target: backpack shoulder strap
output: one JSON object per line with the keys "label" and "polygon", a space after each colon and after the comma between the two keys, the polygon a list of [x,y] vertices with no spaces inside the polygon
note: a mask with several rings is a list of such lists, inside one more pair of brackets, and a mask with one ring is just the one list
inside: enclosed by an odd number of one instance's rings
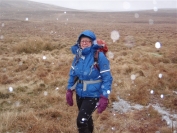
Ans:
{"label": "backpack shoulder strap", "polygon": [[96,52],[95,50],[94,57],[94,62],[98,63],[99,50],[97,50]]}
{"label": "backpack shoulder strap", "polygon": [[100,70],[99,67],[98,62],[99,54],[99,50],[97,50],[96,52],[95,50],[94,57],[94,67],[95,67],[99,70]]}

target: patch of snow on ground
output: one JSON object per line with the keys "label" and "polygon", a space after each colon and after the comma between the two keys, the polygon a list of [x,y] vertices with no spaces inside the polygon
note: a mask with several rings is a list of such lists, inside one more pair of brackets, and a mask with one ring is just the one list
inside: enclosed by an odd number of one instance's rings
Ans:
{"label": "patch of snow on ground", "polygon": [[[120,101],[116,102],[113,102],[113,108],[114,110],[119,112],[121,113],[125,113],[129,111],[132,111],[136,109],[136,110],[140,110],[145,107],[148,108],[151,104],[147,106],[143,106],[138,104],[132,105],[126,101],[122,99],[121,100],[118,96],[118,100]],[[162,116],[162,120],[165,120],[168,126],[171,127],[172,127],[173,124],[173,127],[177,127],[177,121],[174,120],[177,120],[177,114],[171,114],[169,113],[171,112],[167,111],[161,107],[157,104],[156,105],[152,105],[153,108],[159,112]]]}

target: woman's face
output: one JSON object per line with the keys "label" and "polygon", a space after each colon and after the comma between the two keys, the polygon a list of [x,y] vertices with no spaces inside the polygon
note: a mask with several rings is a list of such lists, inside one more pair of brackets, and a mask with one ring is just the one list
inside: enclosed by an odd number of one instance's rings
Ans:
{"label": "woman's face", "polygon": [[80,43],[81,48],[83,49],[91,46],[92,44],[92,43],[91,39],[86,37],[82,37]]}

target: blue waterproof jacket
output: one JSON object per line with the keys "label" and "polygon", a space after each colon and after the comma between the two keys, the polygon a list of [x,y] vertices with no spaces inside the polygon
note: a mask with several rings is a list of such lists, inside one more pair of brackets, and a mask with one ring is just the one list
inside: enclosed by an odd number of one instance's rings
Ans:
{"label": "blue waterproof jacket", "polygon": [[[86,30],[79,35],[77,43],[73,46],[71,48],[72,53],[76,55],[73,60],[69,75],[69,77],[67,89],[75,89],[77,95],[79,95],[81,97],[100,97],[100,95],[102,95],[106,97],[108,97],[111,91],[112,79],[113,81],[112,76],[110,70],[110,65],[109,61],[106,57],[103,52],[99,52],[98,65],[100,70],[97,69],[99,68],[94,67],[94,54],[97,49],[101,47],[96,42],[96,38],[95,34],[91,31],[90,30]],[[87,36],[92,39],[92,46],[84,49],[81,49],[79,43],[80,37],[83,35]],[[79,80],[76,81],[81,81],[75,83],[74,80],[77,76]],[[73,87],[74,83],[76,85]]]}

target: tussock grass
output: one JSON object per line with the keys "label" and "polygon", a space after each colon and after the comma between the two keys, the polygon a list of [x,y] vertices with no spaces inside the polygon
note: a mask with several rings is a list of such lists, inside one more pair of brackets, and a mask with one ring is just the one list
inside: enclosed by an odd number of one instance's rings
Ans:
{"label": "tussock grass", "polygon": [[[60,12],[60,14],[48,11],[48,13],[41,14],[45,19],[41,20],[37,17],[29,22],[20,21],[21,17],[17,20],[4,20],[5,26],[0,30],[4,38],[0,40],[0,132],[4,133],[11,132],[40,133],[77,133],[76,119],[77,115],[77,110],[75,96],[73,96],[74,102],[74,106],[70,107],[66,104],[65,95],[68,75],[74,55],[73,56],[69,48],[76,43],[76,39],[80,32],[86,29],[91,29],[96,33],[97,37],[106,41],[110,52],[114,53],[114,58],[109,58],[111,66],[111,70],[113,77],[112,92],[109,99],[109,107],[101,114],[93,113],[93,117],[95,125],[94,133],[140,133],[144,132],[151,133],[158,131],[162,133],[169,133],[173,130],[167,126],[165,121],[162,121],[161,115],[150,106],[141,110],[136,110],[125,113],[115,112],[112,108],[112,102],[118,101],[117,97],[122,98],[133,104],[149,105],[150,104],[158,104],[175,114],[177,109],[176,89],[177,69],[176,32],[174,28],[176,18],[170,19],[163,17],[163,13],[159,12],[162,16],[154,16],[149,12],[142,13],[140,18],[135,20],[132,17],[135,13],[97,13],[67,12],[67,15]],[[119,30],[120,38],[114,43],[110,37],[110,33],[114,30]],[[154,45],[156,41],[161,41],[162,47],[157,50]],[[150,26],[147,21],[150,17],[158,23]],[[8,87],[13,87],[13,92],[9,92]],[[133,81],[130,75],[135,75],[136,77]],[[155,94],[149,94],[152,89]],[[161,72],[162,78],[157,77]],[[159,98],[162,93],[164,98]],[[172,128],[177,131],[177,126]],[[46,59],[42,58],[46,55]],[[65,21],[69,18],[69,21]]]}
{"label": "tussock grass", "polygon": [[44,51],[48,51],[46,50],[50,51],[54,49],[59,48],[59,44],[55,43],[51,43],[50,41],[52,40],[48,40],[46,41],[39,37],[31,37],[27,39],[28,40],[22,41],[20,42],[13,47],[13,51],[16,51],[18,53],[38,53]]}

